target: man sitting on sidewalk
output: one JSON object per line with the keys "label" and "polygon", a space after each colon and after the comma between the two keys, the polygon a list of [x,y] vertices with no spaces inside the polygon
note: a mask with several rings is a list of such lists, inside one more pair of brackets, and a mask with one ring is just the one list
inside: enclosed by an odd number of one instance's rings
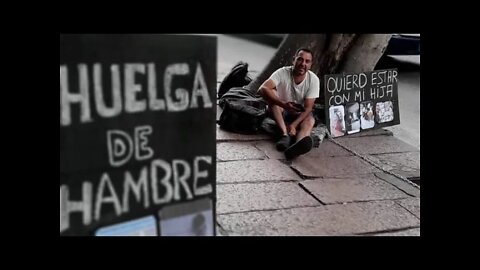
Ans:
{"label": "man sitting on sidewalk", "polygon": [[284,151],[287,159],[292,159],[308,152],[313,148],[313,141],[310,134],[315,124],[315,120],[312,113],[315,99],[319,97],[320,85],[320,80],[310,69],[312,64],[313,54],[308,48],[302,48],[297,50],[293,60],[293,66],[288,66],[280,68],[273,73],[261,86],[258,91],[269,104],[269,113],[276,122],[282,133],[281,139],[276,144],[277,150]]}

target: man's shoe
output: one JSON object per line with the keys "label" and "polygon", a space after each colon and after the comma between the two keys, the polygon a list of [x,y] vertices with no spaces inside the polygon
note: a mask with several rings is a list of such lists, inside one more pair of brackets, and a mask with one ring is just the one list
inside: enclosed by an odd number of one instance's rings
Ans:
{"label": "man's shoe", "polygon": [[291,140],[290,136],[286,135],[283,135],[280,140],[276,143],[276,147],[278,151],[284,151],[290,146]]}
{"label": "man's shoe", "polygon": [[313,140],[310,136],[306,136],[299,141],[294,144],[287,149],[285,151],[285,155],[288,161],[296,157],[306,153],[310,151],[312,149],[313,145]]}

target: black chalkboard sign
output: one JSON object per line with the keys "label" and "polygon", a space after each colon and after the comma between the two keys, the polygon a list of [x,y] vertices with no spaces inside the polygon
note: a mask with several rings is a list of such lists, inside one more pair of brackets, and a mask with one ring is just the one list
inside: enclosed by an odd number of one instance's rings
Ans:
{"label": "black chalkboard sign", "polygon": [[355,133],[367,130],[380,128],[400,124],[400,119],[398,97],[398,71],[395,69],[389,69],[362,73],[349,73],[325,75],[324,82],[326,109],[325,113],[328,127],[332,137],[337,137]]}
{"label": "black chalkboard sign", "polygon": [[217,39],[211,36],[139,34],[93,35],[60,35],[60,235],[128,235],[127,231],[150,235],[161,235],[159,227],[159,212],[165,207],[185,203],[191,204],[202,199],[202,211],[214,211],[208,217],[215,218],[215,191],[216,161],[215,126],[216,108],[215,104]]}

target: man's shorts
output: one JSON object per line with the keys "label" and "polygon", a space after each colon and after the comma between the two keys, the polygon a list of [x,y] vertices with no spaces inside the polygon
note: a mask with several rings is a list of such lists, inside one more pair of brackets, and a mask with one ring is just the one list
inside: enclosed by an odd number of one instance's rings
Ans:
{"label": "man's shorts", "polygon": [[[294,114],[287,112],[289,111],[284,110],[283,113],[283,118],[286,124],[288,124],[294,122],[295,120],[300,114]],[[318,125],[318,121],[316,117],[315,118],[312,111],[310,114],[310,115],[315,121],[314,127],[316,127]]]}

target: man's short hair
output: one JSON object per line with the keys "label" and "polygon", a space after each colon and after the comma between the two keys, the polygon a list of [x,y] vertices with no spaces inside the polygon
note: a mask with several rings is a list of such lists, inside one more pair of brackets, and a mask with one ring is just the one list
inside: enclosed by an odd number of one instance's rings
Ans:
{"label": "man's short hair", "polygon": [[314,56],[312,51],[308,48],[300,48],[296,51],[295,56],[296,58],[300,52],[301,51],[307,52],[311,54],[312,55],[312,59],[314,58],[313,55]]}

